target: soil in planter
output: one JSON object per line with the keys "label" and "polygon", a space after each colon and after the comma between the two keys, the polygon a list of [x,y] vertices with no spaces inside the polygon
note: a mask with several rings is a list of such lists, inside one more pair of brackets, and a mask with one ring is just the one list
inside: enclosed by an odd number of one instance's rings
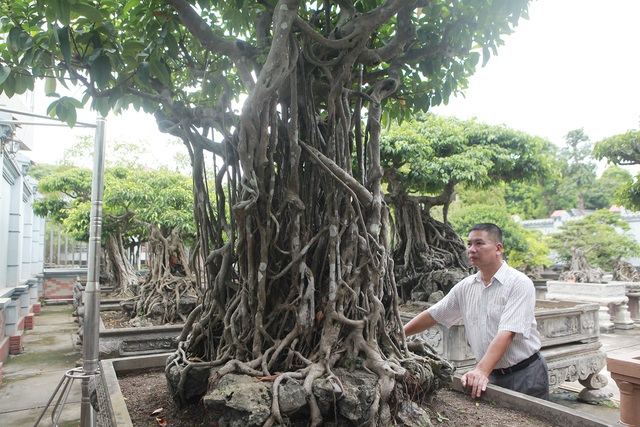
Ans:
{"label": "soil in planter", "polygon": [[[181,410],[176,407],[170,395],[163,370],[158,369],[118,376],[119,383],[134,427],[155,427],[165,422],[167,427],[217,426],[217,420],[207,413],[202,405],[191,406]],[[520,427],[524,426],[543,427],[552,427],[556,426],[528,413],[500,406],[498,402],[490,402],[472,399],[469,395],[449,389],[441,389],[430,404],[426,404],[433,426],[454,427]]]}
{"label": "soil in planter", "polygon": [[[100,315],[104,324],[107,329],[111,329],[126,328],[132,327],[130,323],[131,319],[128,314],[121,310],[115,310],[111,311],[101,311]],[[160,326],[165,325],[156,319],[150,318],[146,318],[155,326]]]}

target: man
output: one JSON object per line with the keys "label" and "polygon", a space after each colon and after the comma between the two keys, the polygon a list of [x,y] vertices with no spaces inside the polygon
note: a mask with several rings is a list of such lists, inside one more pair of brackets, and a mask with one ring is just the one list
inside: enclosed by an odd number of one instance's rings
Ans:
{"label": "man", "polygon": [[503,259],[502,231],[495,224],[482,223],[474,226],[469,230],[467,253],[471,264],[478,269],[477,273],[462,280],[440,301],[418,315],[404,326],[404,331],[407,336],[418,333],[439,323],[448,328],[462,319],[465,325],[466,335],[477,362],[474,369],[464,374],[461,379],[463,387],[471,387],[471,397],[480,397],[489,383],[548,400],[549,390],[547,364],[539,352],[541,345],[534,315],[535,299],[535,289],[531,280],[524,274],[508,266]]}

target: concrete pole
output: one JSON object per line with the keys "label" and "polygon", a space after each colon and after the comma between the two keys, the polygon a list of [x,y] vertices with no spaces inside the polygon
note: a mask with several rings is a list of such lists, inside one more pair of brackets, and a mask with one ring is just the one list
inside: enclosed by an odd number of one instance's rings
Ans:
{"label": "concrete pole", "polygon": [[61,243],[62,229],[60,223],[57,227],[57,249],[56,266],[61,266]]}
{"label": "concrete pole", "polygon": [[50,242],[49,259],[48,261],[50,265],[53,265],[54,255],[54,230],[55,226],[51,220],[48,221],[48,222],[50,234]]}
{"label": "concrete pole", "polygon": [[[86,375],[96,375],[99,370],[99,324],[100,294],[99,273],[101,242],[102,211],[104,183],[105,124],[105,119],[98,114],[95,138],[92,186],[92,197],[90,219],[90,232],[88,252],[88,272],[84,298],[85,310],[83,325],[83,370]],[[93,427],[95,423],[95,413],[90,402],[89,379],[82,379],[81,417],[81,427]]]}

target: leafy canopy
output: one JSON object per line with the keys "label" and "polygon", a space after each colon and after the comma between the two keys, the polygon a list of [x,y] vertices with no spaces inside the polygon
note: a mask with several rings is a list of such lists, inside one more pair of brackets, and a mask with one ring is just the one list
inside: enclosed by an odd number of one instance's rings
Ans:
{"label": "leafy canopy", "polygon": [[[105,168],[105,186],[103,202],[103,217],[102,228],[103,234],[119,233],[124,237],[134,238],[138,242],[146,240],[147,226],[156,224],[166,233],[176,227],[181,231],[190,234],[194,233],[192,208],[193,202],[193,193],[191,179],[180,174],[157,170],[139,170],[122,167]],[[70,166],[58,166],[54,172],[42,178],[39,184],[39,191],[45,196],[34,203],[34,213],[43,216],[48,216],[56,222],[61,223],[74,239],[87,242],[89,236],[92,170]]]}
{"label": "leafy canopy", "polygon": [[550,173],[549,166],[551,160],[547,141],[504,126],[495,126],[477,122],[475,119],[465,120],[431,114],[427,114],[398,126],[394,126],[381,137],[381,155],[385,172],[385,179],[392,184],[392,188],[401,188],[407,192],[427,194],[439,194],[447,188],[462,183],[477,187],[486,187],[504,180],[515,181],[529,180],[545,176]]}
{"label": "leafy canopy", "polygon": [[[274,36],[267,30],[273,2],[156,0],[127,2],[83,0],[9,0],[0,4],[0,88],[8,97],[34,89],[35,79],[45,79],[45,93],[53,99],[48,111],[73,126],[77,119],[76,109],[89,105],[103,115],[131,107],[153,113],[160,106],[209,108],[231,98],[237,100],[253,86],[252,72],[256,76],[266,63]],[[404,21],[377,13],[376,20],[366,21],[368,15],[384,4],[379,0],[341,2],[339,9],[323,10],[327,2],[301,2],[298,6],[299,21],[294,22],[310,37],[302,41],[312,47],[315,31],[332,40],[332,48],[348,47],[348,38],[341,39],[346,31],[372,31],[368,41],[367,55],[362,55],[358,63],[364,65],[362,83],[367,85],[384,75],[401,76],[403,82],[395,97],[389,100],[385,114],[388,119],[400,119],[406,115],[447,101],[451,95],[466,88],[468,80],[480,62],[484,64],[503,42],[502,36],[511,33],[522,15],[526,17],[528,0],[499,1],[471,0],[457,2],[439,1],[411,5],[401,16]],[[77,98],[61,95],[60,87],[69,88],[78,85],[84,86],[84,94]],[[325,34],[319,15],[330,18],[334,34]],[[303,50],[310,60],[316,54],[303,46]],[[379,15],[388,21],[377,21]]]}
{"label": "leafy canopy", "polygon": [[[612,136],[597,142],[594,147],[593,154],[596,159],[601,160],[605,158],[612,164],[624,166],[628,166],[640,164],[640,130],[629,130],[626,133]],[[637,174],[635,179],[627,181],[617,194],[621,204],[633,210],[640,210],[640,180]]]}

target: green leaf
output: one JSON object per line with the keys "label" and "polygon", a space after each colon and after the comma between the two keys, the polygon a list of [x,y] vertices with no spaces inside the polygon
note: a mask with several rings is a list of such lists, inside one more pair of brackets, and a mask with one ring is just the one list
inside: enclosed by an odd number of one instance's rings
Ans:
{"label": "green leaf", "polygon": [[108,56],[103,54],[99,56],[95,59],[91,65],[90,74],[93,80],[96,84],[99,89],[103,89],[107,87],[111,77],[112,68],[110,60]]}
{"label": "green leaf", "polygon": [[53,4],[57,19],[64,25],[67,26],[71,21],[71,3],[67,0],[53,0]]}
{"label": "green leaf", "polygon": [[11,73],[11,68],[7,66],[2,66],[4,67],[0,67],[0,85],[2,85],[7,79]]}
{"label": "green leaf", "polygon": [[164,39],[165,44],[167,48],[167,50],[169,54],[172,58],[177,59],[179,54],[179,48],[178,44],[176,40],[172,34],[168,34]]}
{"label": "green leaf", "polygon": [[9,30],[8,39],[9,45],[13,51],[17,51],[16,52],[20,50],[20,36],[24,31],[22,28],[18,27],[14,27]]}
{"label": "green leaf", "polygon": [[15,83],[15,93],[19,94],[23,94],[27,91],[33,91],[34,85],[34,80],[32,76],[22,75],[18,75],[20,76],[16,76]]}
{"label": "green leaf", "polygon": [[138,0],[129,0],[125,5],[125,6],[122,13],[124,14],[122,15],[126,15],[131,9],[140,4],[140,1]]}
{"label": "green leaf", "polygon": [[93,98],[93,108],[100,113],[103,117],[107,116],[110,110],[110,105],[108,97],[101,97],[99,98]]}
{"label": "green leaf", "polygon": [[72,107],[74,106],[69,106],[68,110],[67,108],[67,113],[66,122],[70,127],[74,127],[77,121],[77,113],[76,108]]}
{"label": "green leaf", "polygon": [[483,46],[483,58],[482,67],[484,67],[486,65],[490,58],[491,54],[489,48],[485,46],[484,48]]}
{"label": "green leaf", "polygon": [[149,62],[144,61],[146,62],[142,62],[138,65],[137,70],[135,77],[138,82],[142,85],[149,88],[150,65]]}
{"label": "green leaf", "polygon": [[161,83],[167,87],[171,87],[171,78],[168,70],[165,64],[161,60],[157,59],[152,59],[149,61],[150,69],[151,73],[159,79]]}
{"label": "green leaf", "polygon": [[72,63],[71,50],[69,35],[69,26],[64,27],[59,29],[55,32],[55,35],[65,62],[69,65]]}
{"label": "green leaf", "polygon": [[72,10],[80,15],[85,17],[94,22],[102,22],[103,17],[99,10],[92,6],[88,4],[82,3],[76,3],[71,5]]}
{"label": "green leaf", "polygon": [[45,78],[45,85],[44,87],[45,95],[49,96],[55,94],[56,92],[57,80],[53,77],[49,77]]}
{"label": "green leaf", "polygon": [[15,94],[15,79],[13,74],[9,74],[6,78],[3,87],[4,92],[7,97],[10,98]]}

